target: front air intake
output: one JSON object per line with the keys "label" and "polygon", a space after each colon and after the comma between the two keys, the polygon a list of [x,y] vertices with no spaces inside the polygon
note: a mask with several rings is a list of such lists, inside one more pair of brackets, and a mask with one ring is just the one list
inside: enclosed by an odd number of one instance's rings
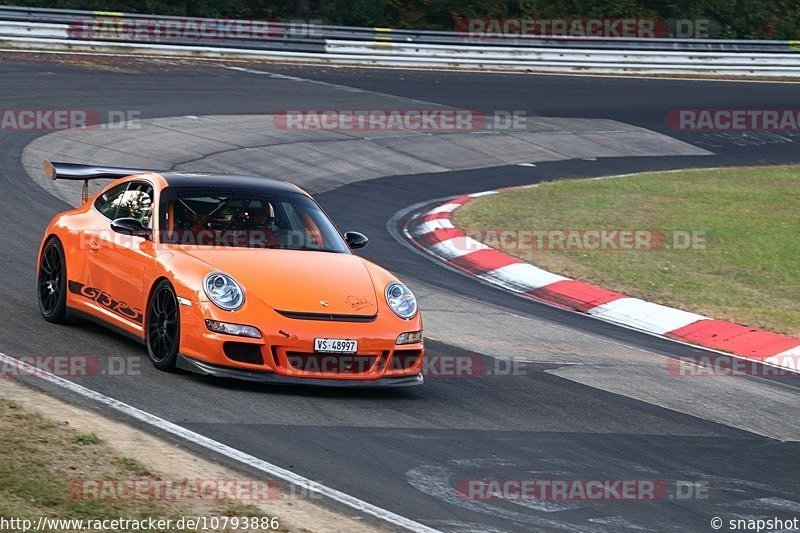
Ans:
{"label": "front air intake", "polygon": [[260,345],[251,343],[231,342],[225,342],[223,345],[223,351],[228,358],[234,361],[245,363],[263,365],[263,360]]}
{"label": "front air intake", "polygon": [[321,313],[295,312],[276,310],[279,314],[288,318],[300,320],[334,321],[343,322],[372,322],[376,320],[377,315],[360,315],[338,314]]}

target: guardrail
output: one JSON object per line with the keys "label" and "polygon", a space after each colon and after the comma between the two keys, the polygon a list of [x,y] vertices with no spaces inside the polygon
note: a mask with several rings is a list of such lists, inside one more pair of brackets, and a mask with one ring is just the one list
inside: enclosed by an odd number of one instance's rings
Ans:
{"label": "guardrail", "polygon": [[[526,36],[512,39],[485,39],[477,43],[456,32],[427,31],[348,27],[273,21],[222,21],[210,19],[7,6],[0,6],[0,43],[4,48],[67,51],[86,51],[159,55],[185,55],[212,57],[261,57],[279,61],[306,61],[398,67],[455,68],[516,71],[707,75],[800,78],[800,41],[775,41]],[[156,24],[246,24],[258,38],[205,37],[198,34],[189,37],[156,29]],[[123,23],[143,29],[144,33],[131,37],[122,32]]]}

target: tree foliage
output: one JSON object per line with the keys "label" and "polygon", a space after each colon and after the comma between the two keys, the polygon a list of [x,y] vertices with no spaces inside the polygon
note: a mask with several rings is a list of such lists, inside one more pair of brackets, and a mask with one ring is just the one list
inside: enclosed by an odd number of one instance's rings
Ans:
{"label": "tree foliage", "polygon": [[668,20],[710,20],[713,37],[748,39],[800,39],[800,1],[796,0],[457,0],[177,0],[0,0],[0,4],[172,15],[236,18],[309,18],[331,24],[423,29],[453,30],[461,18],[519,18],[542,19],[571,18],[654,18]]}

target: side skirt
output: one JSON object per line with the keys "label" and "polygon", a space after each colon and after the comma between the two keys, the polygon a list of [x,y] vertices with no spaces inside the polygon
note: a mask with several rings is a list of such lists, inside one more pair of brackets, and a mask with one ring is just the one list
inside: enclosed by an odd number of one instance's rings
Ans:
{"label": "side skirt", "polygon": [[100,318],[80,310],[77,310],[73,308],[67,307],[67,314],[68,318],[72,318],[85,320],[94,323],[137,342],[143,346],[145,343],[145,339],[137,335],[105,321]]}

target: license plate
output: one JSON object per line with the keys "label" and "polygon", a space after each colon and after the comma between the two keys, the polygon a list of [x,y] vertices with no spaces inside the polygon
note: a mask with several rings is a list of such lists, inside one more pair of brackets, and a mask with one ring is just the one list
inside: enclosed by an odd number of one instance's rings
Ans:
{"label": "license plate", "polygon": [[344,339],[336,339],[316,338],[314,341],[314,348],[315,352],[334,353],[356,353],[358,349],[358,343],[356,340]]}

